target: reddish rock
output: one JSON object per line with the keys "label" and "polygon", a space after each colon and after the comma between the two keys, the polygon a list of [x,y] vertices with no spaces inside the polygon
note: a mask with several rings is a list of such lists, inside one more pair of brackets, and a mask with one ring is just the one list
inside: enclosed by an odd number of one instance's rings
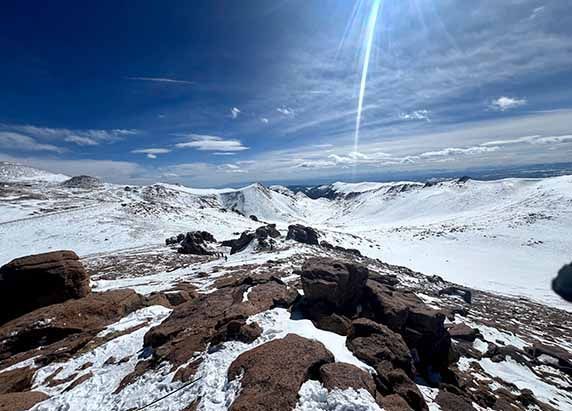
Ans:
{"label": "reddish rock", "polygon": [[63,302],[70,299],[75,299],[84,297],[90,293],[89,277],[78,257],[73,251],[56,251],[47,253],[28,256],[15,259],[0,268],[0,324],[32,311],[38,308]]}
{"label": "reddish rock", "polygon": [[397,394],[393,394],[385,396],[378,394],[376,398],[376,402],[382,407],[384,411],[414,411],[408,403],[402,397]]}
{"label": "reddish rock", "polygon": [[[100,331],[106,326],[117,321],[131,312],[143,307],[146,300],[132,290],[115,290],[102,293],[95,293],[83,298],[43,307],[9,322],[0,327],[0,360],[10,357],[18,353],[49,345],[71,337],[82,340],[89,339]],[[73,345],[71,338],[66,345]]]}
{"label": "reddish rock", "polygon": [[15,392],[27,391],[31,389],[33,377],[36,371],[29,367],[26,368],[20,368],[8,371],[0,372],[0,394],[5,394]]}
{"label": "reddish rock", "polygon": [[322,366],[319,371],[321,381],[324,387],[330,390],[337,389],[343,389],[352,388],[356,390],[360,389],[364,389],[375,396],[376,389],[374,380],[372,375],[358,367],[347,363],[329,363]]}
{"label": "reddish rock", "polygon": [[434,401],[440,406],[442,411],[476,411],[469,401],[458,395],[445,391],[440,390]]}
{"label": "reddish rock", "polygon": [[306,339],[294,334],[288,334],[285,338],[271,341],[242,354],[232,363],[228,371],[228,379],[232,380],[242,375],[240,393],[229,409],[235,411],[275,411],[290,410],[295,407],[300,387],[311,376],[317,374],[319,369],[323,364],[334,362],[333,355],[319,342]]}
{"label": "reddish rock", "polygon": [[447,330],[452,339],[459,340],[473,342],[480,334],[478,329],[469,327],[465,324],[455,324],[448,328]]}
{"label": "reddish rock", "polygon": [[288,308],[294,301],[298,295],[296,290],[274,280],[268,279],[252,287],[248,295],[248,301],[243,302],[243,295],[250,287],[246,284],[235,287],[228,286],[209,294],[200,295],[197,299],[177,306],[171,314],[163,323],[149,331],[145,337],[145,345],[153,347],[156,359],[165,359],[176,365],[182,365],[193,357],[194,353],[204,351],[209,343],[213,342],[220,343],[226,341],[226,337],[233,339],[238,338],[247,339],[256,337],[256,330],[248,327],[239,329],[238,333],[224,328],[234,321],[244,321],[250,316],[278,306]]}
{"label": "reddish rock", "polygon": [[396,394],[403,398],[414,410],[428,410],[428,407],[421,392],[417,386],[402,369],[393,369],[385,363],[380,363],[376,368],[377,375],[375,377],[378,389],[380,390],[382,394]]}
{"label": "reddish rock", "polygon": [[354,308],[362,296],[368,276],[368,270],[365,266],[348,263],[327,258],[312,258],[305,261],[302,267],[301,279],[304,292],[304,298],[311,301],[323,301],[329,303],[338,309],[343,307]]}
{"label": "reddish rock", "polygon": [[4,394],[0,395],[0,411],[23,411],[28,410],[36,404],[49,398],[46,394],[39,392],[29,391],[27,392],[23,392]]}
{"label": "reddish rock", "polygon": [[381,363],[389,363],[391,367],[404,369],[408,375],[413,375],[412,358],[408,347],[401,336],[383,325],[367,319],[359,319],[352,322],[351,330],[346,343],[349,349],[359,358],[374,367]]}

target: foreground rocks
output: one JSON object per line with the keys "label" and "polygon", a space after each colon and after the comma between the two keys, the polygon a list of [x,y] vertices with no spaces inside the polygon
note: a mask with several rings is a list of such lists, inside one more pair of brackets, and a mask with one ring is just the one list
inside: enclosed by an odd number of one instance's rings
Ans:
{"label": "foreground rocks", "polygon": [[298,392],[302,384],[311,377],[319,376],[320,366],[334,361],[333,355],[319,342],[306,339],[294,334],[288,334],[285,338],[272,341],[240,355],[231,365],[228,371],[228,377],[230,381],[242,375],[241,382],[242,390],[229,409],[233,411],[280,411],[293,409],[297,402]]}
{"label": "foreground rocks", "polygon": [[89,277],[80,261],[78,256],[72,251],[55,251],[47,253],[28,256],[15,259],[0,268],[0,324],[38,308],[63,302],[69,299],[75,299],[84,297],[90,293]]}
{"label": "foreground rocks", "polygon": [[128,314],[146,305],[145,298],[131,290],[116,290],[107,292],[94,294],[75,300],[69,300],[63,303],[40,308],[7,323],[0,328],[0,361],[13,357],[17,354],[40,348],[46,348],[60,342],[66,342],[66,350],[60,350],[57,355],[64,355],[68,351],[78,349],[92,337],[108,325],[119,320]]}

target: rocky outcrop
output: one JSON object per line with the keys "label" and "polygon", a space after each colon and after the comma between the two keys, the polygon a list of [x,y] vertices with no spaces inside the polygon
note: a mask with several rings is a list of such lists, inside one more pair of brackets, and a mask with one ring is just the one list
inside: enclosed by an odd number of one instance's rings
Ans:
{"label": "rocky outcrop", "polygon": [[260,240],[264,240],[270,237],[271,238],[277,238],[281,236],[280,232],[276,229],[276,224],[268,224],[268,225],[257,228],[255,232],[255,237]]}
{"label": "rocky outcrop", "polygon": [[[119,320],[131,312],[143,307],[145,303],[144,297],[137,294],[132,290],[117,290],[91,294],[86,297],[40,308],[7,323],[0,327],[0,361],[14,356],[19,353],[46,347],[64,340],[68,349],[72,349],[76,343],[80,345],[85,343],[106,326]],[[65,355],[65,350],[60,353]]]}
{"label": "rocky outcrop", "polygon": [[244,250],[256,237],[255,233],[247,231],[244,231],[238,239],[226,240],[222,242],[222,246],[231,247],[230,254],[235,254]]}
{"label": "rocky outcrop", "polygon": [[91,176],[83,175],[75,176],[61,183],[61,185],[67,188],[71,188],[88,189],[98,188],[102,186],[102,182],[97,178]]}
{"label": "rocky outcrop", "polygon": [[271,341],[242,354],[232,363],[228,371],[229,381],[241,376],[241,389],[238,396],[230,407],[232,411],[274,411],[290,410],[295,407],[299,390],[302,384],[312,376],[317,376],[321,366],[334,361],[333,355],[319,342],[307,339],[294,334],[289,334],[284,338]]}
{"label": "rocky outcrop", "polygon": [[319,374],[319,378],[325,388],[329,390],[338,389],[344,390],[350,388],[357,390],[364,389],[374,396],[375,396],[376,390],[374,379],[371,374],[351,364],[335,362],[337,363],[328,363],[320,367]]}
{"label": "rocky outcrop", "polygon": [[36,404],[49,398],[47,395],[41,392],[27,391],[29,392],[22,392],[12,393],[0,395],[0,411],[25,411],[30,409]]}
{"label": "rocky outcrop", "polygon": [[462,298],[467,304],[471,304],[472,302],[472,293],[471,291],[467,289],[454,286],[450,286],[440,290],[438,295],[447,295],[458,296]]}
{"label": "rocky outcrop", "polygon": [[178,250],[178,252],[183,254],[206,255],[212,255],[213,253],[207,249],[206,242],[214,242],[216,241],[213,235],[205,231],[195,231],[193,232],[188,232],[185,237],[181,242],[181,246]]}
{"label": "rocky outcrop", "polygon": [[347,254],[351,254],[357,256],[362,256],[361,252],[359,250],[355,249],[348,249],[337,245],[333,245],[325,240],[320,242],[320,246],[323,248],[330,250],[339,252]]}
{"label": "rocky outcrop", "polygon": [[63,302],[69,299],[75,299],[84,297],[90,293],[89,277],[78,257],[73,251],[56,251],[47,253],[34,255],[18,258],[0,268],[0,324],[41,307]]}
{"label": "rocky outcrop", "polygon": [[402,337],[402,336],[392,331],[387,327],[383,325],[367,319],[360,318],[351,323],[351,329],[346,342],[349,349],[361,360],[374,367],[384,363],[389,365],[389,368],[396,368],[403,369],[408,375],[413,376],[414,372],[412,357],[409,349]]}
{"label": "rocky outcrop", "polygon": [[308,227],[298,224],[288,226],[287,240],[293,240],[302,243],[313,245],[319,245],[318,234],[316,230],[311,227]]}
{"label": "rocky outcrop", "polygon": [[[204,294],[193,300],[175,307],[171,315],[158,326],[150,330],[145,336],[145,345],[154,350],[154,358],[158,360],[167,360],[176,365],[181,365],[189,361],[195,353],[204,351],[209,343],[218,343],[233,339],[247,341],[256,336],[257,330],[245,327],[245,320],[250,316],[275,307],[290,307],[298,296],[297,291],[270,277],[260,278],[258,284],[252,286],[240,281],[230,284],[209,294]],[[245,302],[244,295],[248,290],[248,297]]]}
{"label": "rocky outcrop", "polygon": [[465,324],[455,324],[447,328],[449,335],[455,340],[459,340],[473,342],[476,338],[480,336],[480,333],[478,329],[469,327]]}
{"label": "rocky outcrop", "polygon": [[560,269],[556,278],[552,282],[552,287],[555,293],[556,293],[564,299],[572,303],[572,263],[567,265],[566,265]]}
{"label": "rocky outcrop", "polygon": [[301,278],[304,294],[304,298],[312,302],[326,302],[338,309],[354,309],[363,295],[364,289],[368,276],[368,269],[364,266],[344,262],[327,258],[312,258],[305,261],[302,267]]}

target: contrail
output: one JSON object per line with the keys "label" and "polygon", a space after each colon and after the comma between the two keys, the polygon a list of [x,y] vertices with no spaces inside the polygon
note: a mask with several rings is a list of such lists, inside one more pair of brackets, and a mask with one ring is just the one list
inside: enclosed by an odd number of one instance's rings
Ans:
{"label": "contrail", "polygon": [[358,102],[354,141],[354,152],[358,152],[359,139],[359,135],[362,117],[363,103],[365,94],[370,61],[376,25],[382,0],[373,0],[371,10],[366,28],[365,41],[366,46],[364,55]]}

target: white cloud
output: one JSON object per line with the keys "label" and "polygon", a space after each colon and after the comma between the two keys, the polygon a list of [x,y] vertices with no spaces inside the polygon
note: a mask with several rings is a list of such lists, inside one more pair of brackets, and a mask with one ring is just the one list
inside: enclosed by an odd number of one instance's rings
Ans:
{"label": "white cloud", "polygon": [[265,124],[268,124],[269,123],[269,119],[267,118],[264,117],[260,118],[260,121]]}
{"label": "white cloud", "polygon": [[423,120],[428,122],[432,121],[431,120],[429,116],[430,112],[427,110],[416,110],[409,113],[400,113],[399,118],[402,120]]}
{"label": "white cloud", "polygon": [[232,119],[237,119],[239,115],[241,112],[239,108],[235,107],[234,107],[230,110]]}
{"label": "white cloud", "polygon": [[533,20],[534,19],[540,15],[545,11],[545,6],[542,6],[534,8],[529,18],[529,19]]}
{"label": "white cloud", "polygon": [[4,124],[0,126],[4,129],[41,139],[54,140],[61,140],[82,146],[94,146],[104,142],[110,142],[119,140],[132,135],[138,134],[139,130],[125,129],[78,129],[56,128],[42,127],[31,125],[6,125]]}
{"label": "white cloud", "polygon": [[148,153],[147,156],[147,158],[152,159],[156,159],[157,157],[157,155],[152,153]]}
{"label": "white cloud", "polygon": [[504,111],[516,108],[527,104],[527,100],[523,99],[513,98],[502,96],[497,99],[492,101],[490,107],[495,110]]}
{"label": "white cloud", "polygon": [[44,151],[60,153],[64,151],[62,148],[49,144],[43,144],[38,142],[33,138],[26,135],[14,132],[0,132],[0,147],[10,150],[35,151]]}
{"label": "white cloud", "polygon": [[226,140],[221,137],[204,135],[191,134],[189,135],[190,141],[176,144],[176,147],[181,148],[193,148],[200,151],[234,152],[248,150],[248,147],[243,146],[240,140],[230,139]]}
{"label": "white cloud", "polygon": [[422,158],[441,157],[447,157],[461,155],[474,155],[488,153],[498,151],[499,147],[494,146],[490,147],[486,147],[478,146],[479,147],[457,148],[447,148],[437,151],[425,152],[418,155]]}
{"label": "white cloud", "polygon": [[148,148],[144,149],[140,149],[132,150],[131,153],[140,154],[140,153],[145,154],[166,154],[171,152],[172,150],[171,149],[163,148]]}
{"label": "white cloud", "polygon": [[142,81],[160,83],[174,84],[193,85],[196,83],[192,81],[174,79],[170,78],[152,77],[126,77],[127,80]]}
{"label": "white cloud", "polygon": [[293,109],[284,106],[276,109],[278,112],[286,116],[292,116],[295,114]]}
{"label": "white cloud", "polygon": [[572,135],[549,136],[534,135],[530,136],[527,136],[510,139],[499,140],[493,141],[489,141],[481,144],[481,146],[497,146],[517,144],[527,143],[530,144],[554,144],[572,142]]}

